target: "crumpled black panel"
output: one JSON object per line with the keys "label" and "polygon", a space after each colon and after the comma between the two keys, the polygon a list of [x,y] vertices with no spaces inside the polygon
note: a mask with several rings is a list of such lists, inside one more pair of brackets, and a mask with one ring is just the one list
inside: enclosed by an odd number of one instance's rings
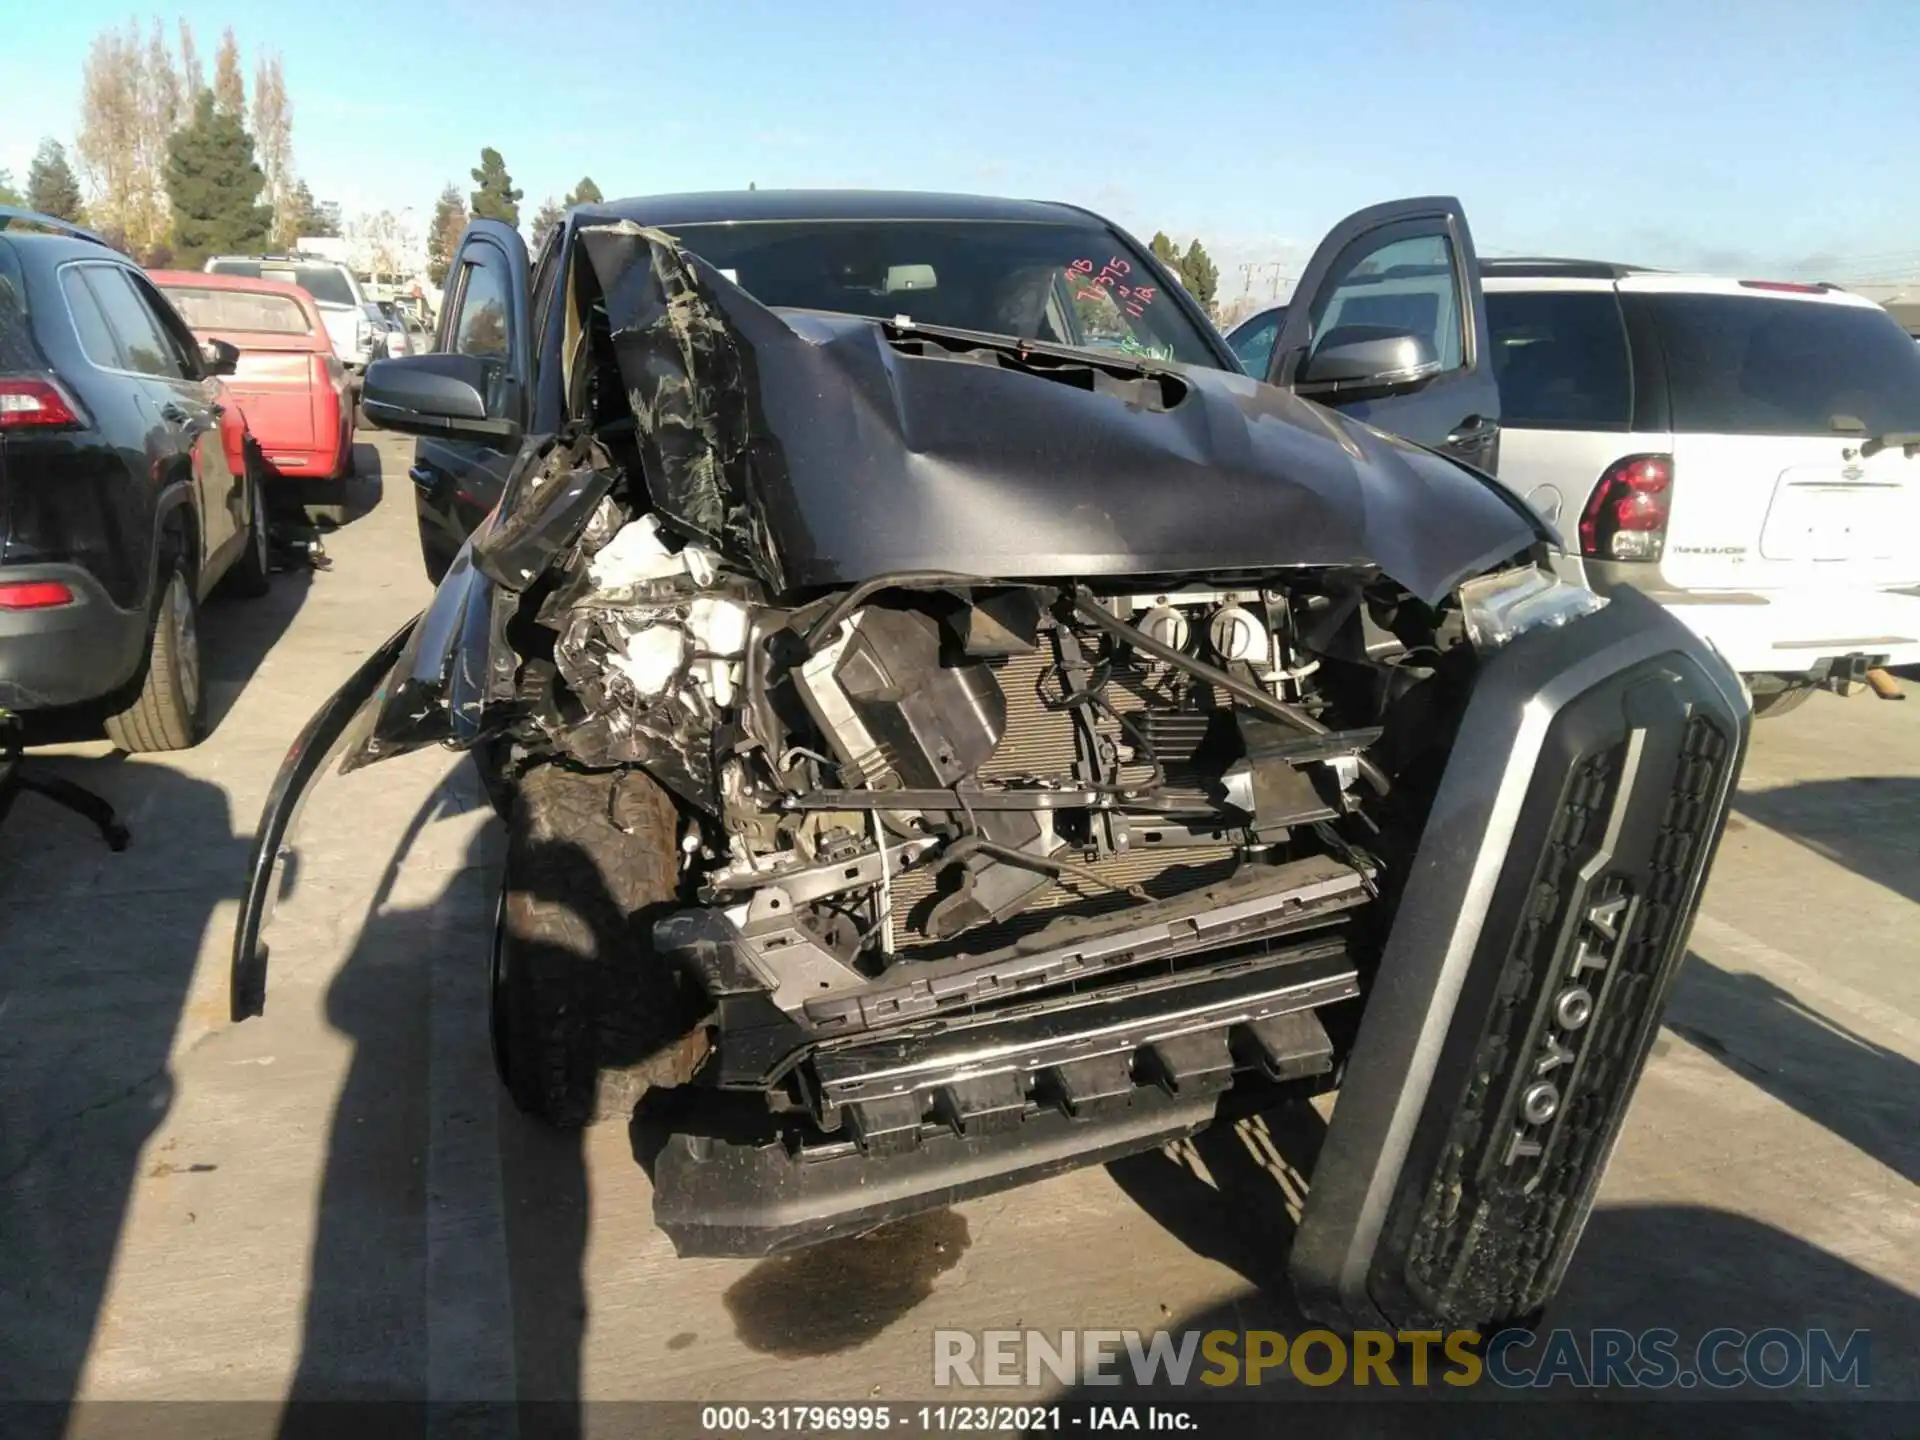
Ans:
{"label": "crumpled black panel", "polygon": [[[605,295],[621,373],[635,418],[648,491],[660,513],[692,536],[746,567],[776,590],[784,587],[779,554],[766,532],[757,476],[752,402],[756,386],[742,368],[743,356],[732,329],[704,293],[689,257],[664,233],[625,222],[582,229],[580,238]],[[758,449],[778,452],[764,436]]]}

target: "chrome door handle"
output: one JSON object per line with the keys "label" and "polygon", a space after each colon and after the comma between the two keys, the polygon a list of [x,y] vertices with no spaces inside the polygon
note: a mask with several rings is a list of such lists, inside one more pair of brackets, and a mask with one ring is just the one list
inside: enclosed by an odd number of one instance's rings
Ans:
{"label": "chrome door handle", "polygon": [[1482,441],[1498,429],[1498,423],[1482,415],[1471,415],[1463,420],[1445,439],[1448,445],[1463,445]]}

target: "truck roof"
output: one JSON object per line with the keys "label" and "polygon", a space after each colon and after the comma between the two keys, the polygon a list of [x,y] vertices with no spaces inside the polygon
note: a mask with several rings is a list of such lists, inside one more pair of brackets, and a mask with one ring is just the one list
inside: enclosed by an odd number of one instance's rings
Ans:
{"label": "truck roof", "polygon": [[1020,221],[1055,224],[1084,222],[1091,213],[1063,203],[958,194],[907,191],[777,189],[698,192],[634,197],[580,206],[575,214],[593,219],[623,219],[654,226],[730,222],[742,223],[809,220],[937,220]]}

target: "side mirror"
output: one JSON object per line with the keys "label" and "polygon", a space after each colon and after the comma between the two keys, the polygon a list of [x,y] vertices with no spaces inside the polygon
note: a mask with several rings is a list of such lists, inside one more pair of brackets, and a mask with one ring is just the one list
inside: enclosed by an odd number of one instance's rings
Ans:
{"label": "side mirror", "polygon": [[1352,325],[1335,327],[1320,339],[1296,378],[1295,386],[1303,394],[1349,394],[1356,391],[1391,389],[1415,385],[1440,372],[1442,367],[1429,338],[1390,326]]}
{"label": "side mirror", "polygon": [[203,369],[208,376],[226,376],[234,373],[241,353],[238,347],[224,340],[214,338],[199,342],[199,352]]}
{"label": "side mirror", "polygon": [[501,448],[518,442],[522,427],[514,421],[489,414],[488,397],[500,382],[501,361],[484,357],[445,353],[374,360],[366,369],[360,402],[370,422],[376,426],[410,434],[479,440]]}

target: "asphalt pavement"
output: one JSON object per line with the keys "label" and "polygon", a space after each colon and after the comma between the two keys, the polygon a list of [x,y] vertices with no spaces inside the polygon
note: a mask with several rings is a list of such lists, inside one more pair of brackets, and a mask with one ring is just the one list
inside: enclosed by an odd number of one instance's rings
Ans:
{"label": "asphalt pavement", "polygon": [[[651,1222],[648,1185],[625,1126],[557,1137],[520,1118],[494,1085],[484,1022],[484,953],[499,842],[465,762],[435,750],[327,781],[309,807],[299,868],[275,922],[266,1016],[227,1022],[227,961],[250,835],[285,746],[356,662],[426,602],[401,440],[377,434],[358,451],[367,511],[331,538],[331,572],[279,576],[268,599],[211,603],[202,618],[217,728],[205,745],[179,756],[118,757],[102,742],[61,747],[46,763],[112,798],[135,835],[130,850],[112,855],[81,821],[28,796],[0,832],[0,1400],[379,1398],[466,1400],[928,1398],[934,1328],[1298,1328],[1280,1278],[1318,1119],[1312,1111],[1261,1116],[1186,1145],[919,1217],[872,1236],[765,1262],[680,1261]],[[1875,1392],[1920,1400],[1920,966],[1920,700],[1820,698],[1760,727],[1680,988],[1553,1324],[1872,1330]]]}

